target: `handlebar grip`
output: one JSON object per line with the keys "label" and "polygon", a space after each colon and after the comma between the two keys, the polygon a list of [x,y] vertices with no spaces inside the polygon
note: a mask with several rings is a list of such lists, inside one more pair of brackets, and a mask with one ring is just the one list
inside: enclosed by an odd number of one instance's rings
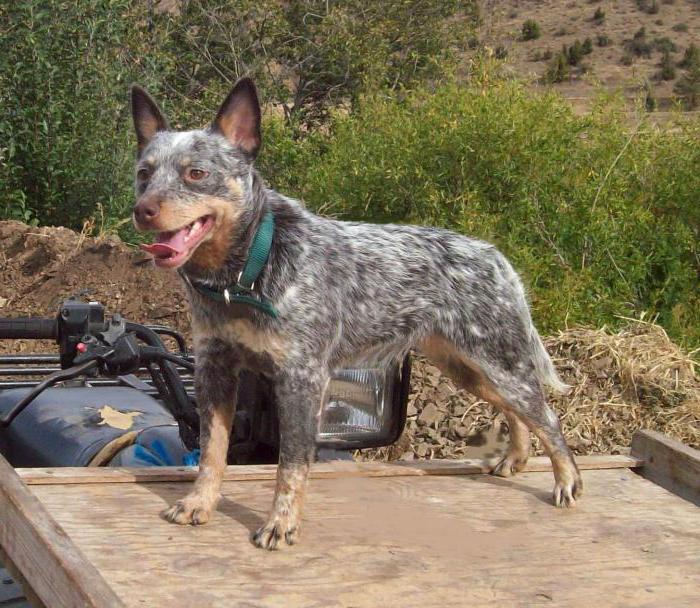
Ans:
{"label": "handlebar grip", "polygon": [[48,319],[29,317],[20,317],[18,318],[0,318],[0,339],[57,339],[57,323],[55,319]]}

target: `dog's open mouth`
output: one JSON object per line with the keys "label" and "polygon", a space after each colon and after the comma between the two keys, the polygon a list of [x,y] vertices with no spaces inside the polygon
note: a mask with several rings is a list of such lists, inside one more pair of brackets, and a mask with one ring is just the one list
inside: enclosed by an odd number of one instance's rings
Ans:
{"label": "dog's open mouth", "polygon": [[214,215],[206,215],[175,231],[163,232],[157,232],[154,244],[142,244],[141,249],[153,255],[156,266],[171,268],[175,268],[183,264],[214,226]]}

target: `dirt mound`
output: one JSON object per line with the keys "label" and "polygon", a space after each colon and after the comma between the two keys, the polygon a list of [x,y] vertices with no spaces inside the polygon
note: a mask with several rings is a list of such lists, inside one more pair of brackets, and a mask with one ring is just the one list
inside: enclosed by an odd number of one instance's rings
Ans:
{"label": "dirt mound", "polygon": [[[692,358],[671,342],[661,327],[647,322],[632,322],[628,328],[615,334],[603,329],[570,329],[545,341],[563,380],[573,387],[567,396],[551,395],[551,401],[561,418],[567,439],[576,453],[618,453],[629,447],[632,434],[639,428],[652,428],[700,448],[700,385]],[[189,316],[182,286],[174,273],[156,271],[146,255],[113,237],[93,239],[62,228],[35,228],[16,222],[0,222],[0,316],[40,315],[54,316],[62,299],[87,290],[90,298],[104,303],[109,311],[117,311],[133,321],[168,324],[189,335]],[[488,404],[459,389],[428,362],[417,357],[413,368],[407,425],[404,435],[394,446],[357,453],[359,459],[494,457],[507,441],[506,422]],[[52,351],[52,345],[6,341],[0,342],[0,352],[19,352],[42,347]]]}
{"label": "dirt mound", "polygon": [[[175,274],[155,271],[148,257],[136,249],[127,246],[115,237],[97,239],[83,236],[65,228],[55,227],[34,228],[18,222],[0,222],[0,316],[31,315],[53,317],[64,299],[78,293],[104,304],[109,312],[119,312],[132,321],[168,324],[182,330],[189,329],[189,316],[183,290]],[[0,346],[5,352],[26,345],[6,343]]]}

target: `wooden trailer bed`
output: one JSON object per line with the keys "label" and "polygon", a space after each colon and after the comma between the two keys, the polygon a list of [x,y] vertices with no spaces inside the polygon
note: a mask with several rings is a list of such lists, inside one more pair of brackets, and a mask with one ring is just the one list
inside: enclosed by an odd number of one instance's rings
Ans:
{"label": "wooden trailer bed", "polygon": [[[483,474],[482,462],[432,461],[402,464],[327,463],[314,466],[300,545],[270,553],[253,548],[247,537],[262,521],[272,498],[275,466],[229,467],[218,511],[206,527],[177,527],[158,518],[158,511],[185,493],[196,472],[188,469],[12,469],[0,456],[0,541],[6,561],[23,580],[31,605],[64,608],[77,606],[182,607],[366,607],[499,606],[663,607],[700,606],[700,512],[698,506],[699,453],[647,432],[636,436],[633,455],[578,457],[586,486],[585,496],[574,510],[557,510],[549,502],[553,481],[547,458],[531,458],[527,471],[508,481]],[[661,485],[686,494],[684,499]]]}

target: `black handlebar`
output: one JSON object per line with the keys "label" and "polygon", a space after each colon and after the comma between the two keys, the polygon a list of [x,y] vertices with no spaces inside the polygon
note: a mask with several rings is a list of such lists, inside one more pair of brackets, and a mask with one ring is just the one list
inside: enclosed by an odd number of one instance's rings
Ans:
{"label": "black handlebar", "polygon": [[0,318],[0,339],[57,339],[58,335],[57,323],[56,319],[48,319],[32,317],[20,317],[18,318]]}

